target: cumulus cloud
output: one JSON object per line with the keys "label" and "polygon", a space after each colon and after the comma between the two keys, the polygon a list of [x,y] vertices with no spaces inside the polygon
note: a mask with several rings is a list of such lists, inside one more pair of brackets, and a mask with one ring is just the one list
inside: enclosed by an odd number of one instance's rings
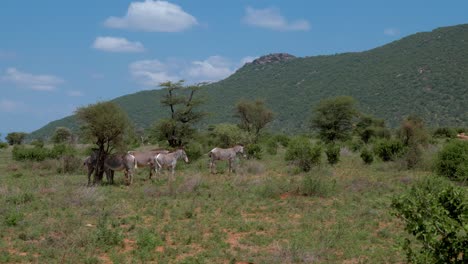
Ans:
{"label": "cumulus cloud", "polygon": [[5,99],[1,99],[3,100],[0,100],[0,111],[5,112],[11,112],[15,111],[24,107],[26,105],[22,102],[19,102]]}
{"label": "cumulus cloud", "polygon": [[164,1],[159,1],[147,0],[143,2],[132,2],[129,7],[125,16],[121,17],[109,17],[104,23],[105,26],[113,28],[137,30],[152,32],[178,32],[190,28],[198,23],[196,18],[184,11],[180,6]]}
{"label": "cumulus cloud", "polygon": [[310,25],[308,21],[303,19],[293,20],[295,21],[289,21],[281,14],[279,9],[275,8],[255,9],[251,7],[246,7],[246,13],[243,19],[243,22],[249,25],[259,27],[275,30],[284,31],[306,31],[310,29]]}
{"label": "cumulus cloud", "polygon": [[33,90],[42,91],[50,91],[55,90],[57,86],[64,82],[61,78],[51,75],[35,75],[28,73],[22,72],[14,68],[8,68],[5,73],[1,78],[2,80],[10,82],[22,87],[25,87]]}
{"label": "cumulus cloud", "polygon": [[187,70],[187,75],[199,81],[205,82],[216,81],[227,77],[233,73],[232,65],[228,60],[220,56],[212,56],[202,61],[193,61]]}
{"label": "cumulus cloud", "polygon": [[203,60],[188,61],[173,59],[162,61],[156,59],[152,60],[143,60],[134,62],[129,65],[129,70],[133,78],[138,82],[144,85],[154,87],[162,82],[184,80],[189,84],[218,81],[225,78],[234,73],[236,69],[244,65],[246,61],[252,61],[256,57],[246,57],[238,62],[234,62],[224,57],[215,55],[217,56],[211,56]]}
{"label": "cumulus cloud", "polygon": [[154,86],[162,82],[171,81],[178,81],[182,77],[169,72],[177,71],[178,67],[174,68],[168,63],[163,63],[156,59],[154,60],[143,60],[134,62],[129,65],[129,69],[132,76],[139,82],[145,85],[150,86]]}
{"label": "cumulus cloud", "polygon": [[93,48],[109,52],[142,52],[145,50],[144,49],[143,45],[139,42],[131,42],[124,38],[114,37],[97,37],[94,42],[92,46]]}
{"label": "cumulus cloud", "polygon": [[387,28],[384,30],[384,34],[388,36],[396,36],[400,34],[400,31],[398,29],[394,28]]}

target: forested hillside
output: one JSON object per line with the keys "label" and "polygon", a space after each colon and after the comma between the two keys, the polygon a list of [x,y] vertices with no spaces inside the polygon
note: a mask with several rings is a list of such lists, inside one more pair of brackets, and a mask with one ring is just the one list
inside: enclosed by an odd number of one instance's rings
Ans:
{"label": "forested hillside", "polygon": [[[359,103],[360,110],[386,120],[392,126],[396,126],[405,115],[416,114],[423,118],[429,126],[468,126],[468,24],[455,26],[440,28],[430,32],[418,33],[369,51],[334,55],[297,58],[282,54],[264,57],[244,66],[231,76],[219,82],[203,86],[201,90],[207,101],[202,110],[210,113],[201,125],[225,122],[234,122],[233,110],[236,102],[241,98],[254,99],[263,99],[276,115],[269,128],[276,131],[289,132],[305,131],[308,127],[312,109],[321,99],[341,95],[353,96]],[[168,114],[167,110],[161,107],[159,101],[164,92],[160,90],[139,92],[114,99],[117,104],[121,105],[135,123],[136,127],[147,127],[160,118]],[[74,117],[59,119],[32,133],[32,137],[45,137],[51,134],[57,126],[77,127]]]}

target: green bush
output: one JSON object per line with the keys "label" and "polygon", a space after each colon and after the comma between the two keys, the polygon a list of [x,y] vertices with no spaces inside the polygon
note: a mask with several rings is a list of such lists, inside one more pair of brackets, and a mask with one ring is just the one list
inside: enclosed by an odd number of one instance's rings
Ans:
{"label": "green bush", "polygon": [[237,125],[224,123],[226,124],[220,124],[216,125],[212,128],[210,133],[211,137],[215,139],[215,146],[223,148],[228,148],[233,146],[237,144],[246,144],[250,142],[250,137],[248,133],[238,127]]}
{"label": "green bush", "polygon": [[439,128],[437,128],[433,133],[433,137],[438,138],[456,138],[457,134],[457,132],[455,128],[443,127]]}
{"label": "green bush", "polygon": [[281,146],[286,147],[288,146],[290,139],[287,135],[281,134],[277,134],[279,135],[275,135],[274,138]]}
{"label": "green bush", "polygon": [[468,263],[468,206],[466,202],[467,196],[463,188],[454,186],[440,179],[433,179],[431,178],[415,185],[403,195],[394,198],[392,205],[395,211],[395,215],[403,220],[406,223],[405,230],[416,238],[416,247],[413,240],[407,239],[403,247],[406,252],[408,262],[413,263]]}
{"label": "green bush", "polygon": [[245,149],[247,156],[250,159],[261,159],[262,157],[262,147],[258,144],[250,144],[246,146]]}
{"label": "green bush", "polygon": [[352,140],[348,141],[347,140],[347,145],[351,151],[356,152],[361,150],[365,145],[365,143],[359,138],[353,138]]}
{"label": "green bush", "polygon": [[321,160],[321,154],[322,150],[320,146],[317,145],[313,146],[309,139],[305,137],[295,137],[289,142],[287,150],[285,156],[285,161],[290,161],[298,166],[304,171],[308,171],[314,166],[320,164]]}
{"label": "green bush", "polygon": [[376,155],[382,159],[384,161],[388,161],[393,160],[401,155],[404,151],[404,147],[403,143],[398,140],[392,139],[383,139],[376,142],[376,143],[374,147],[374,151]]}
{"label": "green bush", "polygon": [[446,177],[451,179],[458,180],[468,180],[468,141],[453,140],[442,148],[437,155],[435,165],[435,169],[438,175]]}
{"label": "green bush", "polygon": [[8,147],[8,143],[4,142],[0,142],[0,149],[4,149]]}
{"label": "green bush", "polygon": [[29,144],[35,147],[41,148],[44,147],[45,144],[43,140],[41,139],[38,139],[34,140]]}
{"label": "green bush", "polygon": [[365,148],[364,148],[361,153],[360,156],[364,162],[366,164],[370,164],[374,161],[374,157],[372,152],[369,149]]}
{"label": "green bush", "polygon": [[276,155],[277,153],[278,144],[277,140],[273,137],[270,137],[266,143],[266,148],[267,152],[271,155]]}
{"label": "green bush", "polygon": [[200,143],[196,142],[191,142],[185,146],[185,151],[188,157],[191,161],[194,161],[200,158],[204,153],[203,147]]}
{"label": "green bush", "polygon": [[41,147],[37,147],[29,148],[22,145],[15,145],[12,151],[13,159],[17,161],[27,161],[25,160],[34,161],[42,161],[46,159],[56,159],[61,157],[66,154],[71,155],[75,154],[76,150],[72,147],[67,145],[59,144],[61,145],[55,145],[52,149]]}
{"label": "green bush", "polygon": [[325,151],[329,165],[333,165],[339,162],[340,156],[340,146],[339,146],[335,144],[330,144],[326,147]]}

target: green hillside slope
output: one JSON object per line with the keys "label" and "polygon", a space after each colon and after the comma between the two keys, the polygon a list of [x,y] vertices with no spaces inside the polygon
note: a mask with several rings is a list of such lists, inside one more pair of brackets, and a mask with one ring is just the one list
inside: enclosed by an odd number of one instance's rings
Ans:
{"label": "green hillside slope", "polygon": [[[276,118],[269,128],[276,131],[295,132],[307,129],[312,107],[323,98],[340,95],[349,95],[356,98],[362,111],[383,118],[393,126],[397,126],[404,116],[414,113],[420,115],[430,126],[468,126],[468,24],[441,28],[430,32],[418,33],[378,48],[363,52],[299,58],[287,58],[274,62],[269,62],[269,57],[264,57],[246,65],[224,80],[202,87],[208,101],[203,110],[211,113],[203,125],[207,124],[234,121],[233,110],[235,104],[240,98],[255,99],[264,99],[269,107],[276,113]],[[138,127],[147,127],[167,113],[158,102],[163,91],[151,90],[120,97],[113,100],[127,111]],[[33,137],[43,137],[50,134],[56,126],[76,127],[72,116],[49,124],[33,133]]]}

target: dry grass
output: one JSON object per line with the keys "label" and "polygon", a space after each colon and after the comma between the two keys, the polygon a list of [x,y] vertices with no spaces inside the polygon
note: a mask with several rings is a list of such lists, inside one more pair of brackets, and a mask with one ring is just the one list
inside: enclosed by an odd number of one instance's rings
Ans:
{"label": "dry grass", "polygon": [[[313,168],[311,174],[322,177],[325,182],[335,182],[335,188],[326,196],[304,196],[297,193],[306,175],[302,173],[290,173],[283,156],[285,152],[280,148],[276,156],[265,155],[264,160],[256,161],[243,160],[236,173],[209,174],[204,158],[189,165],[182,164],[177,168],[175,181],[171,187],[166,174],[147,181],[147,170],[140,170],[132,186],[125,186],[119,173],[115,185],[86,187],[85,171],[67,175],[57,175],[53,169],[39,168],[34,172],[20,164],[15,171],[0,172],[0,227],[4,230],[0,236],[0,262],[33,263],[67,262],[74,263],[127,263],[131,262],[166,263],[387,263],[403,262],[404,257],[395,247],[397,241],[404,236],[403,227],[389,213],[389,205],[392,197],[414,179],[428,175],[426,171],[409,172],[396,170],[390,165],[377,162],[369,166],[363,165],[358,154],[346,153],[335,167]],[[16,225],[7,225],[3,216],[19,217]],[[104,247],[101,242],[120,238],[122,242]],[[0,167],[12,163],[8,155],[7,159],[0,161]],[[35,177],[39,170],[43,173],[43,177]],[[99,227],[105,217],[106,225]],[[12,173],[21,173],[17,178]]]}

